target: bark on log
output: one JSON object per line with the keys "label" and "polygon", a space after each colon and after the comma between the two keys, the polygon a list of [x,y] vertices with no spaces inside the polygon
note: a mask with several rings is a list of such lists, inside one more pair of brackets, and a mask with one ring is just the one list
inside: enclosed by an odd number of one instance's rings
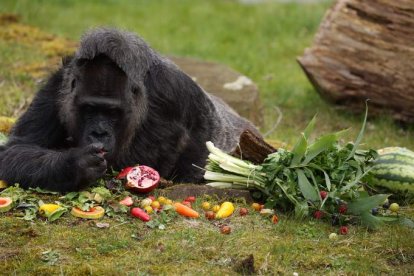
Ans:
{"label": "bark on log", "polygon": [[352,111],[358,111],[364,108],[364,99],[370,99],[370,111],[382,112],[386,109],[390,110],[395,119],[407,122],[414,122],[414,0],[338,0],[327,13],[315,38],[313,46],[305,50],[304,56],[298,58],[298,62],[317,91],[327,100]]}
{"label": "bark on log", "polygon": [[246,129],[242,133],[240,136],[238,145],[230,154],[235,157],[250,161],[256,164],[261,164],[269,154],[278,151],[274,147],[266,142],[263,138],[256,135],[252,132]]}

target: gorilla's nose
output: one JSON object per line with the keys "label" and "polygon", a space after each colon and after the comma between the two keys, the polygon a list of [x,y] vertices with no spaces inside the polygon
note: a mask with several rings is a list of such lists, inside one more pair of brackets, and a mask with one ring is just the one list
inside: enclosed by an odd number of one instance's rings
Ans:
{"label": "gorilla's nose", "polygon": [[100,139],[105,138],[109,136],[109,133],[105,130],[93,130],[90,135],[90,138]]}

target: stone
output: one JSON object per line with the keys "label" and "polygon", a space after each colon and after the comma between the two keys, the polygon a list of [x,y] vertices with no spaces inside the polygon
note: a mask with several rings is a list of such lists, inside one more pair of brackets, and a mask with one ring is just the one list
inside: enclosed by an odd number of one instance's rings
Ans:
{"label": "stone", "polygon": [[195,80],[205,91],[222,99],[234,109],[239,114],[249,120],[254,124],[259,127],[263,124],[263,117],[261,107],[259,91],[256,85],[248,78],[225,65],[213,62],[200,60],[187,57],[181,57],[171,56],[170,59],[187,74]]}

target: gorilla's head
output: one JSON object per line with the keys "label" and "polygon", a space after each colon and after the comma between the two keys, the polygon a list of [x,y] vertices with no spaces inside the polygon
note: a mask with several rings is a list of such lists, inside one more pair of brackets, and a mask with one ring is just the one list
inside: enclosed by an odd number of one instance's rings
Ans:
{"label": "gorilla's head", "polygon": [[108,151],[107,158],[114,158],[128,146],[132,139],[140,122],[146,116],[145,108],[146,104],[145,93],[130,81],[125,73],[115,62],[105,55],[101,54],[91,59],[83,59],[73,60],[68,68],[67,85],[62,103],[64,108],[63,114],[61,116],[66,124],[70,136],[77,146],[84,146],[94,143],[102,143],[105,151]]}

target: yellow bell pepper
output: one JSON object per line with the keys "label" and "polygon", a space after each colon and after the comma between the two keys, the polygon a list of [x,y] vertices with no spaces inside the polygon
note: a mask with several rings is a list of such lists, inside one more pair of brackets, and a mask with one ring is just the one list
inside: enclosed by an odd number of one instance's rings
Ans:
{"label": "yellow bell pepper", "polygon": [[217,219],[226,218],[233,214],[234,210],[235,210],[234,205],[230,202],[224,202],[220,207],[220,208],[216,214],[216,217]]}
{"label": "yellow bell pepper", "polygon": [[43,204],[43,205],[39,207],[39,211],[40,215],[44,216],[45,217],[49,217],[56,211],[62,207],[56,204]]}

